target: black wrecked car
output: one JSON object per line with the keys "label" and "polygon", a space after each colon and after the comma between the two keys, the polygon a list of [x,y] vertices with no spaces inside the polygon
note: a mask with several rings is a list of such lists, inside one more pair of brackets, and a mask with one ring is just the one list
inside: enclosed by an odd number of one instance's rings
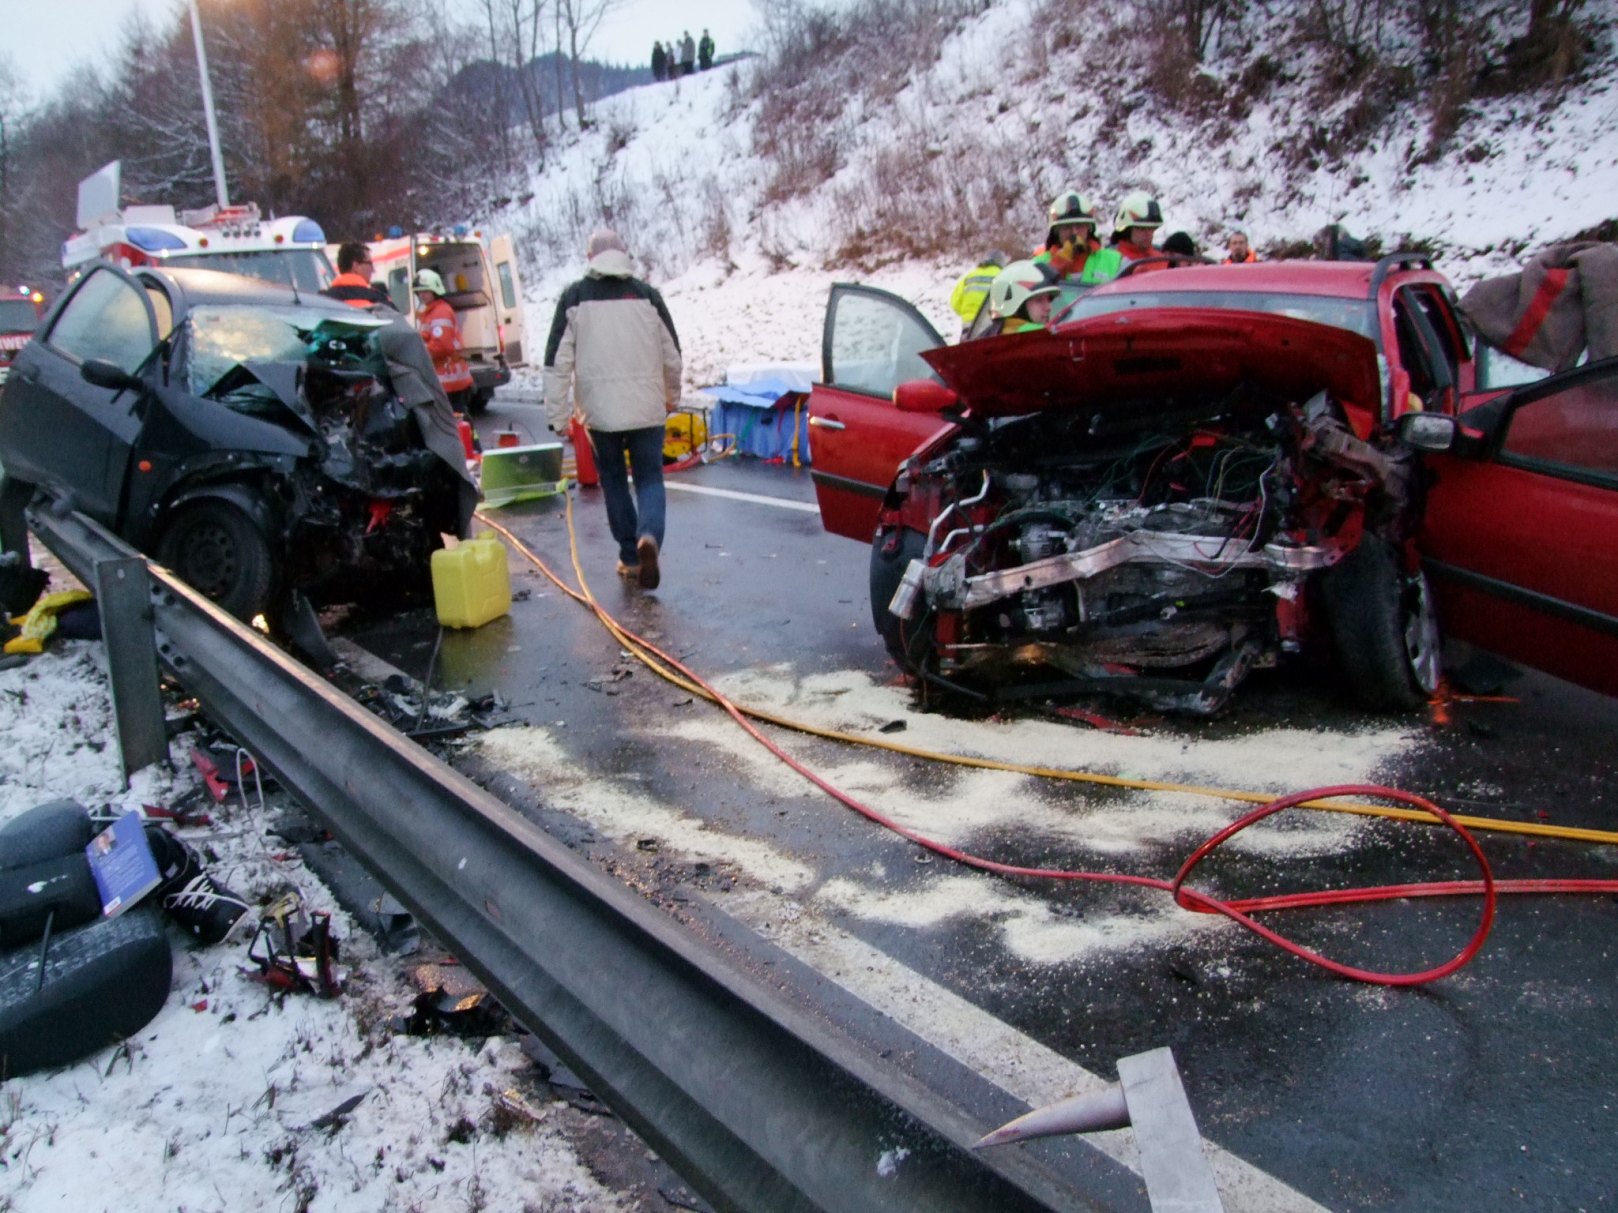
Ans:
{"label": "black wrecked car", "polygon": [[312,604],[395,601],[429,587],[430,556],[445,534],[464,536],[476,498],[455,425],[425,349],[408,324],[274,284],[213,270],[140,268],[130,271],[100,262],[64,293],[14,364],[0,400],[0,540],[7,553],[27,553],[23,510],[39,491],[94,518],[243,620],[263,615],[273,628],[300,595]]}

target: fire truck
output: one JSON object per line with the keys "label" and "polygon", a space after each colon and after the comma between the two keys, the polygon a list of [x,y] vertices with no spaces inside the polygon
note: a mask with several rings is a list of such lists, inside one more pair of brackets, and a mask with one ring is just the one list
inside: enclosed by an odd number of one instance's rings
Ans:
{"label": "fire truck", "polygon": [[414,317],[413,283],[418,270],[431,269],[438,273],[446,285],[446,300],[455,311],[465,356],[470,364],[474,382],[471,410],[480,411],[492,397],[495,387],[511,381],[511,368],[525,365],[523,341],[523,303],[513,244],[509,235],[487,237],[479,230],[458,226],[449,230],[406,234],[396,229],[368,244],[377,281],[404,315]]}
{"label": "fire truck", "polygon": [[44,295],[39,290],[24,285],[0,294],[0,383],[4,383],[16,354],[30,338],[43,313]]}
{"label": "fire truck", "polygon": [[226,270],[292,286],[301,291],[318,292],[334,277],[326,252],[325,236],[319,224],[306,216],[264,217],[255,203],[235,204],[177,211],[171,205],[120,205],[120,162],[114,161],[80,182],[78,196],[78,232],[62,244],[62,265],[72,273],[96,259],[104,259],[127,268],[144,265],[178,265]]}

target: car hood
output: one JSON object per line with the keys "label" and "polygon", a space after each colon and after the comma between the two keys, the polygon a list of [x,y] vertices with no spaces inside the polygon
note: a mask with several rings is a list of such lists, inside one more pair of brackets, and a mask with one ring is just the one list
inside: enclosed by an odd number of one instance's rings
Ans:
{"label": "car hood", "polygon": [[971,341],[926,351],[923,356],[974,415],[984,417],[1021,415],[1050,409],[1075,408],[1119,413],[1222,398],[1244,385],[1300,402],[1323,389],[1339,400],[1374,409],[1381,393],[1376,346],[1363,336],[1330,326],[1269,313],[1207,308],[1158,308],[1093,316],[1045,330]]}

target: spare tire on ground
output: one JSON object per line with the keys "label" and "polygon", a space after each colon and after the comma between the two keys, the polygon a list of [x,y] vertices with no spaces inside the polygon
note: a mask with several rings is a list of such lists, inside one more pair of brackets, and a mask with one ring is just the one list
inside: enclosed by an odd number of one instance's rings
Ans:
{"label": "spare tire on ground", "polygon": [[[34,879],[36,873],[77,860],[85,866],[84,880],[74,886],[75,896],[56,905],[48,927],[41,922],[38,935],[0,951],[0,1080],[77,1061],[145,1027],[165,1004],[172,981],[172,954],[160,912],[155,905],[141,905],[111,919],[99,917],[99,900],[82,854],[94,831],[84,807],[70,800],[37,805],[0,827],[0,879]],[[64,924],[86,916],[77,911],[82,901],[94,920],[64,930]],[[21,928],[26,917],[19,914],[11,925]]]}
{"label": "spare tire on ground", "polygon": [[40,941],[0,954],[0,1073],[7,1078],[77,1061],[142,1029],[154,1018],[168,997],[172,979],[172,953],[160,913],[155,906],[140,906],[111,919],[103,919],[50,938],[40,984]]}

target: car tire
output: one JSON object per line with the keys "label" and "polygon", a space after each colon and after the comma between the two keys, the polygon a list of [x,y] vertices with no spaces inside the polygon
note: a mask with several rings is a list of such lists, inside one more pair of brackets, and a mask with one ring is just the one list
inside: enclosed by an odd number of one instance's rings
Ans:
{"label": "car tire", "polygon": [[467,400],[467,412],[469,416],[477,416],[482,414],[494,396],[494,388],[475,388],[470,390]]}
{"label": "car tire", "polygon": [[906,630],[912,627],[911,622],[893,615],[888,608],[911,561],[921,557],[926,545],[925,536],[913,529],[880,532],[873,542],[869,577],[870,599],[873,622],[891,657],[907,672],[913,672],[919,667],[918,655],[913,655],[919,641],[915,635],[909,635],[910,647],[906,643]]}
{"label": "car tire", "polygon": [[1354,697],[1365,707],[1378,711],[1408,711],[1424,705],[1438,688],[1442,672],[1439,636],[1430,588],[1423,572],[1403,570],[1396,549],[1384,539],[1366,534],[1357,548],[1329,571],[1322,582],[1323,603],[1338,659]]}
{"label": "car tire", "polygon": [[41,980],[41,940],[0,953],[0,1070],[7,1078],[73,1063],[142,1030],[161,1010],[168,997],[172,980],[172,952],[156,907],[141,905],[110,919],[105,918],[50,936]]}
{"label": "car tire", "polygon": [[202,500],[185,506],[166,527],[157,548],[156,557],[174,573],[232,615],[244,621],[270,613],[274,563],[268,542],[256,524],[237,507],[219,500]]}

